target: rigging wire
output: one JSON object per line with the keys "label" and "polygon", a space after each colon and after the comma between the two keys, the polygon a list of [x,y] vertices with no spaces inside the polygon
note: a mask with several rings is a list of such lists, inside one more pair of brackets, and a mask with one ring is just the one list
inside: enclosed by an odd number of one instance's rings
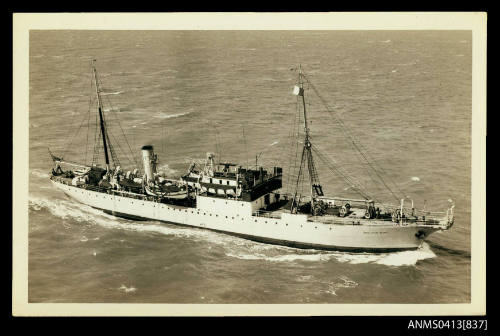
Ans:
{"label": "rigging wire", "polygon": [[[303,75],[307,82],[323,104],[325,108],[335,119],[340,126],[345,135],[350,139],[352,144],[357,151],[363,159],[375,173],[379,178],[381,182],[389,191],[396,200],[399,201],[400,197],[397,196],[387,184],[385,180],[374,166],[367,157],[367,154],[362,151],[360,144],[357,144],[353,136],[347,127],[339,117],[329,108],[327,103],[321,96],[315,87],[304,73]],[[394,185],[396,184],[392,181],[391,181]],[[401,190],[398,191],[402,194]]]}
{"label": "rigging wire", "polygon": [[[110,107],[109,111],[111,112],[114,117],[114,119],[118,125],[120,129],[124,139],[128,147],[130,154],[130,158],[129,155],[126,155],[127,159],[128,160],[136,166],[138,166],[138,164],[124,131],[122,127],[119,119],[115,111],[115,109],[108,95],[104,95],[104,98],[108,103]],[[101,87],[102,87],[102,83],[99,77],[96,79],[98,80]],[[129,159],[132,158],[132,160]]]}
{"label": "rigging wire", "polygon": [[92,164],[98,165],[100,161],[100,151],[101,147],[99,143],[101,142],[102,136],[101,131],[100,133],[97,126],[96,129],[96,140],[94,143],[94,154]]}
{"label": "rigging wire", "polygon": [[89,103],[88,110],[87,129],[86,143],[85,152],[85,164],[87,164],[88,151],[88,147],[90,131],[90,121],[92,101],[92,91],[93,85],[92,76],[88,76],[90,77],[90,86]]}
{"label": "rigging wire", "polygon": [[216,126],[215,123],[212,123],[213,126],[215,131],[216,149],[218,161],[221,162],[222,162],[220,151],[219,140],[219,134]]}
{"label": "rigging wire", "polygon": [[87,119],[87,115],[85,113],[81,121],[77,130],[73,135],[70,142],[66,144],[66,145],[63,150],[62,155],[62,157],[65,157],[69,149],[73,143],[80,131],[84,123]]}
{"label": "rigging wire", "polygon": [[323,161],[326,167],[332,172],[344,179],[345,183],[346,181],[350,187],[365,199],[369,199],[371,198],[365,190],[356,182],[354,178],[350,176],[345,172],[337,165],[330,159],[321,152],[319,150],[316,145],[312,145],[312,150],[316,153],[318,158]]}
{"label": "rigging wire", "polygon": [[[361,143],[357,143],[355,137],[351,134],[350,130],[343,122],[334,112],[330,110],[326,102],[321,96],[313,84],[306,78],[311,87],[323,104],[327,110],[334,118],[340,126],[341,129],[344,133],[349,139],[359,155],[361,156],[366,163],[373,171],[377,175],[384,186],[394,195],[391,188],[388,186],[383,178],[368,158],[368,151],[363,147]],[[367,172],[374,182],[376,181],[368,169]],[[396,187],[398,189],[396,184],[391,179],[391,181]],[[379,167],[380,170],[384,170],[383,169]],[[365,152],[362,152],[364,148]],[[398,191],[402,194],[400,190]]]}
{"label": "rigging wire", "polygon": [[242,135],[244,144],[245,152],[245,167],[247,170],[248,166],[248,153],[246,140],[245,135],[244,128],[242,125]]}
{"label": "rigging wire", "polygon": [[[291,171],[292,164],[292,160],[293,156],[292,156],[294,148],[296,149],[295,154],[296,159],[298,148],[298,142],[297,140],[298,134],[296,134],[297,121],[300,117],[300,111],[298,108],[298,100],[296,100],[296,112],[294,118],[291,123],[291,126],[288,138],[289,144],[288,154],[289,160],[288,165],[286,187],[286,192],[290,192],[291,188],[290,183],[291,176],[295,171]],[[294,166],[296,164],[294,161]],[[297,135],[297,137],[294,136]]]}
{"label": "rigging wire", "polygon": [[[299,149],[299,143],[298,138],[300,134],[301,124],[301,115],[299,98],[297,96],[296,103],[296,119],[297,121],[295,126],[296,128],[296,133],[297,137],[295,140],[295,155],[294,160],[293,171],[291,175],[290,173],[290,178],[295,176],[299,177],[300,176],[296,175],[297,171],[297,165]],[[290,185],[292,182],[294,181],[290,181]]]}

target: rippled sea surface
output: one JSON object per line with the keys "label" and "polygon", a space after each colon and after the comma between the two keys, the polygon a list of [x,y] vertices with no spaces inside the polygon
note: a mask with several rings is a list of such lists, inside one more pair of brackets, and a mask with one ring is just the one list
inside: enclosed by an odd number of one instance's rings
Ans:
{"label": "rippled sea surface", "polygon": [[[240,31],[30,31],[30,91],[29,290],[29,302],[260,303],[470,303],[470,218],[471,36],[470,32],[408,31]],[[291,93],[297,74],[289,69],[301,64],[317,91],[360,143],[393,187],[422,206],[424,200],[430,210],[444,210],[452,198],[456,205],[456,221],[451,231],[433,234],[418,251],[379,254],[330,252],[297,249],[257,243],[217,233],[156,222],[138,222],[115,218],[73,201],[51,186],[47,177],[52,165],[46,147],[70,160],[92,162],[96,114],[89,110],[91,57],[97,59],[109,127],[116,152],[126,170],[139,158],[141,145],[154,144],[164,171],[173,177],[183,174],[192,160],[202,160],[208,151],[218,153],[222,160],[253,163],[257,154],[259,163],[270,165],[278,162],[288,171],[290,147],[289,137],[296,116],[296,98]],[[370,180],[337,122],[323,107],[310,86],[306,87],[313,142],[370,190]],[[349,191],[346,184],[318,161],[316,165],[326,193],[337,196]],[[395,201],[376,184],[371,189],[381,201]]]}

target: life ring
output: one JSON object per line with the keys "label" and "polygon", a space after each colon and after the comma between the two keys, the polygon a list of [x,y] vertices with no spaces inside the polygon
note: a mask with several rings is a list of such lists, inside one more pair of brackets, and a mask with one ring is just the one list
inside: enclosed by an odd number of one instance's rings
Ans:
{"label": "life ring", "polygon": [[366,210],[365,215],[364,214],[365,219],[370,219],[371,217],[370,211],[368,210]]}
{"label": "life ring", "polygon": [[346,204],[342,206],[339,211],[339,216],[341,217],[345,217],[348,213],[349,212],[350,206],[349,204]]}

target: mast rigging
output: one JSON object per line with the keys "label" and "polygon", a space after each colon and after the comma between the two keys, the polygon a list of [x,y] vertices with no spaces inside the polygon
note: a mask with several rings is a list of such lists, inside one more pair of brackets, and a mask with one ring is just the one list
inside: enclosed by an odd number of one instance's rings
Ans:
{"label": "mast rigging", "polygon": [[295,86],[294,90],[294,94],[302,97],[302,101],[304,122],[305,139],[301,157],[301,162],[299,168],[299,172],[297,177],[295,191],[292,203],[291,210],[292,213],[296,213],[298,208],[298,203],[297,196],[299,184],[303,173],[303,168],[307,161],[307,168],[309,177],[311,200],[311,214],[315,214],[314,204],[316,196],[323,196],[324,194],[322,188],[314,162],[312,152],[312,145],[309,132],[309,128],[307,116],[307,112],[303,84],[303,76],[301,66],[299,64],[299,71],[298,86]]}
{"label": "mast rigging", "polygon": [[106,171],[109,172],[109,158],[107,141],[108,139],[107,133],[105,128],[105,124],[103,116],[101,101],[99,86],[99,84],[97,78],[97,72],[95,66],[95,60],[92,60],[92,68],[94,77],[95,87],[97,99],[100,122],[101,137],[103,142],[104,153],[105,157]]}

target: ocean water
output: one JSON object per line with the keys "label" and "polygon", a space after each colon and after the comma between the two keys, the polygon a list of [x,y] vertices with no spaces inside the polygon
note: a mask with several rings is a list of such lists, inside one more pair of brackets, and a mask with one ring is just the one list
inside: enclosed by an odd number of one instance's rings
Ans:
{"label": "ocean water", "polygon": [[[29,302],[242,303],[470,303],[470,218],[471,47],[471,32],[449,31],[46,31],[30,31],[29,189]],[[450,231],[432,234],[420,250],[382,254],[330,252],[298,249],[263,244],[208,231],[156,222],[137,222],[113,217],[71,200],[50,185],[48,178],[51,164],[47,149],[72,161],[92,161],[95,132],[95,113],[89,113],[90,75],[89,59],[97,59],[109,129],[122,165],[127,169],[140,158],[140,146],[153,143],[164,171],[172,177],[181,176],[193,160],[202,160],[207,152],[215,152],[222,160],[253,164],[257,155],[260,164],[281,164],[287,174],[293,147],[289,143],[296,116],[296,98],[291,93],[297,74],[290,70],[300,63],[316,89],[367,152],[392,186],[421,206],[425,200],[428,210],[445,210],[451,198],[456,204],[456,223]],[[325,110],[309,84],[306,90],[313,142],[383,202],[394,201],[384,189],[372,182],[333,116]],[[319,176],[327,195],[349,193],[349,187],[317,160]]]}

